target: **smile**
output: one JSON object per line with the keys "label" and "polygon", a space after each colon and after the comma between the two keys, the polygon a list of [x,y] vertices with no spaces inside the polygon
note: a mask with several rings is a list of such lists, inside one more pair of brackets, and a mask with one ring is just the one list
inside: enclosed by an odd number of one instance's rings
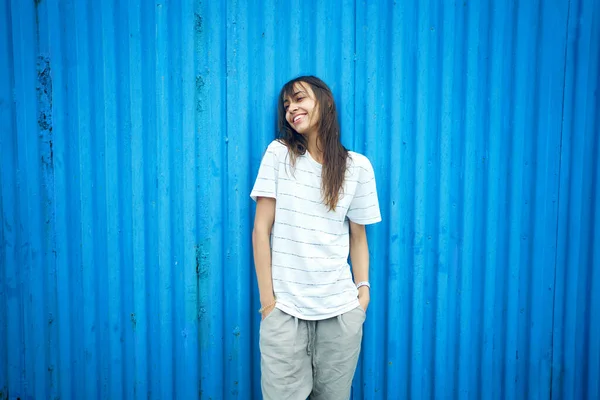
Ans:
{"label": "smile", "polygon": [[295,116],[293,119],[293,123],[296,124],[297,124],[297,123],[302,121],[306,115],[307,114],[302,114]]}

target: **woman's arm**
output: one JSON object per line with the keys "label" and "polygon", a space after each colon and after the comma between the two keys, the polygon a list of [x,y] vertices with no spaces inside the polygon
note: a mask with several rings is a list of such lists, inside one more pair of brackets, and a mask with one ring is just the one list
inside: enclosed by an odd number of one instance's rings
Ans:
{"label": "woman's arm", "polygon": [[255,266],[260,296],[261,308],[265,309],[262,313],[264,319],[274,307],[275,298],[273,291],[270,242],[270,237],[275,215],[275,207],[276,201],[274,198],[260,197],[257,200],[256,212],[252,236],[254,257]]}
{"label": "woman's arm", "polygon": [[[369,252],[365,226],[350,221],[350,255],[355,283],[366,281],[368,282],[369,278]],[[358,295],[359,301],[365,312],[370,301],[370,290],[368,286],[363,286],[358,289]]]}

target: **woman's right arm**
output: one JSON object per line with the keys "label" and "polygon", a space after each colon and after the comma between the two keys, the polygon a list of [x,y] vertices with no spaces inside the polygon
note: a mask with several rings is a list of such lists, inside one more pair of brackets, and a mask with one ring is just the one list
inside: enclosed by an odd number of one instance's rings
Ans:
{"label": "woman's right arm", "polygon": [[271,261],[270,238],[271,230],[274,222],[276,201],[274,198],[260,197],[257,200],[256,212],[252,237],[255,267],[256,271],[260,297],[261,308],[265,308],[262,314],[263,318],[271,312],[274,307],[275,299],[273,290]]}

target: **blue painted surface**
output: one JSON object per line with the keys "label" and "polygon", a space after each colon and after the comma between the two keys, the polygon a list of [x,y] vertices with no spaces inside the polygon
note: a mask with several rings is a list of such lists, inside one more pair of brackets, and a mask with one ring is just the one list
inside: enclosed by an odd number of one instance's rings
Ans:
{"label": "blue painted surface", "polygon": [[600,398],[600,197],[597,189],[600,177],[600,3],[596,0],[509,2],[310,1],[220,2],[166,1],[92,2],[44,0],[0,2],[0,398],[260,398],[257,293],[250,243],[254,209],[248,196],[263,152],[274,133],[276,95],[284,81],[301,74],[316,74],[331,86],[339,106],[344,145],[369,156],[375,168],[384,222],[369,228],[373,292],[353,394],[354,399]]}

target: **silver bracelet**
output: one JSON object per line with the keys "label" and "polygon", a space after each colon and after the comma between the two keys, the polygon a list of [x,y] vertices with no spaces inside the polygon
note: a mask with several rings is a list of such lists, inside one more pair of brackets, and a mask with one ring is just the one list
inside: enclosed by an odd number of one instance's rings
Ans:
{"label": "silver bracelet", "polygon": [[368,281],[362,281],[357,284],[356,283],[356,288],[358,289],[363,286],[365,286],[369,288],[370,291],[370,285]]}

